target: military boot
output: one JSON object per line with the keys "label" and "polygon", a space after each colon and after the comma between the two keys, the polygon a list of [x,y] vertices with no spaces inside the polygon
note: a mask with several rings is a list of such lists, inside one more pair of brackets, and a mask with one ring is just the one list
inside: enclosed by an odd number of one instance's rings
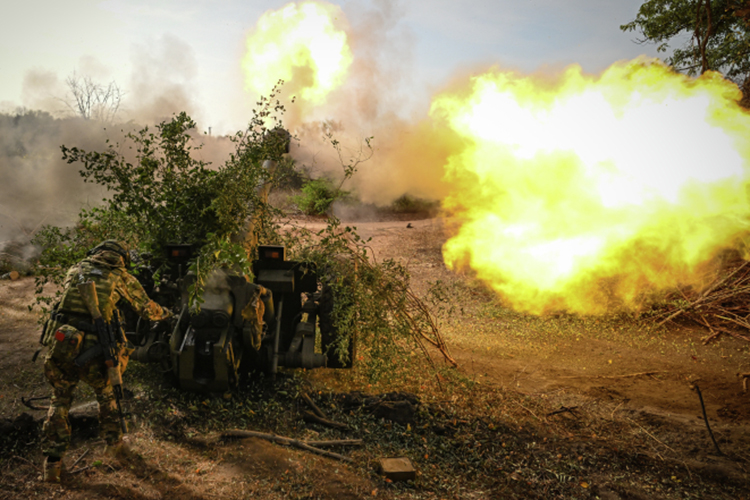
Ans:
{"label": "military boot", "polygon": [[43,481],[50,483],[59,483],[60,481],[62,466],[63,463],[61,459],[56,457],[45,457],[43,465]]}

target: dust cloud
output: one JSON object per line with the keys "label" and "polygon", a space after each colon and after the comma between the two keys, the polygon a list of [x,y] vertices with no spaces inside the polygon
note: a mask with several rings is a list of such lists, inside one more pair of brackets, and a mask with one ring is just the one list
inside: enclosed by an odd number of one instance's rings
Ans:
{"label": "dust cloud", "polygon": [[104,193],[95,186],[83,183],[78,173],[79,166],[69,165],[62,160],[60,144],[74,145],[84,148],[94,148],[102,146],[107,138],[104,129],[96,123],[80,118],[55,118],[47,112],[20,110],[15,114],[0,114],[0,169],[3,181],[0,185],[0,252],[10,242],[27,244],[36,230],[45,224],[66,225],[72,222],[81,208],[94,205],[100,200]]}
{"label": "dust cloud", "polygon": [[[184,110],[194,117],[201,112],[192,88],[197,70],[194,54],[187,44],[175,38],[166,36],[152,43],[133,48],[133,74],[125,85],[116,82],[121,90],[121,102],[114,119],[109,123],[76,115],[76,105],[66,80],[72,76],[90,79],[95,83],[106,87],[110,82],[105,66],[90,57],[82,56],[78,68],[69,75],[62,76],[42,69],[31,70],[25,75],[21,98],[23,106],[14,109],[4,102],[0,115],[0,199],[0,257],[29,257],[34,251],[30,242],[36,232],[44,225],[68,226],[74,223],[81,209],[99,205],[107,194],[100,186],[83,182],[79,172],[83,165],[66,163],[62,158],[61,145],[92,151],[103,151],[111,144],[123,153],[128,153],[126,135],[147,126],[152,129],[154,125]],[[228,138],[205,135],[199,124],[193,135],[196,142],[204,147],[193,152],[196,158],[216,165],[224,162],[235,147]]]}
{"label": "dust cloud", "polygon": [[184,111],[196,119],[200,112],[200,107],[195,97],[193,89],[198,70],[194,52],[187,43],[173,36],[165,35],[153,44],[135,46],[133,52],[132,61],[133,71],[128,87],[129,100],[124,112],[130,120],[145,124],[161,122],[176,113]]}

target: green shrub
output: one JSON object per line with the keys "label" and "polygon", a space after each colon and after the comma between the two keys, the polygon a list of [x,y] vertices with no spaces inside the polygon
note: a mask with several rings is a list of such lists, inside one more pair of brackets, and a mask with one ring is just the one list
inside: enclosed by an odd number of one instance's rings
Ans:
{"label": "green shrub", "polygon": [[292,158],[282,158],[278,163],[274,172],[273,187],[274,190],[300,190],[309,177],[304,167],[300,168]]}
{"label": "green shrub", "polygon": [[[215,167],[194,157],[193,152],[202,147],[194,138],[195,121],[183,112],[157,125],[154,131],[147,127],[127,135],[122,144],[108,144],[104,151],[88,151],[75,147],[62,146],[63,159],[70,163],[80,163],[83,167],[80,173],[84,180],[104,186],[110,194],[99,207],[81,211],[76,225],[67,228],[44,226],[31,242],[42,250],[36,265],[37,302],[50,304],[55,298],[42,296],[45,283],[61,284],[67,268],[85,255],[87,250],[104,239],[123,240],[132,247],[162,257],[167,244],[190,244],[199,249],[189,265],[197,276],[191,298],[199,305],[204,281],[212,269],[228,267],[248,273],[255,248],[246,248],[252,241],[266,242],[273,234],[271,208],[258,196],[258,186],[268,181],[268,173],[261,165],[266,159],[281,161],[285,135],[269,132],[280,128],[284,108],[275,103],[273,92],[270,98],[262,98],[247,128],[230,137],[236,149],[223,164]],[[135,159],[126,157],[122,152],[126,147],[135,150]],[[250,231],[245,240],[238,236]],[[164,264],[158,256],[155,265]]]}
{"label": "green shrub", "polygon": [[391,206],[392,211],[396,213],[436,213],[439,208],[439,202],[434,200],[428,200],[404,194],[393,202]]}
{"label": "green shrub", "polygon": [[322,215],[326,213],[334,202],[347,196],[348,192],[336,188],[331,181],[325,178],[310,179],[302,186],[300,195],[294,197],[294,202],[303,213],[310,215]]}

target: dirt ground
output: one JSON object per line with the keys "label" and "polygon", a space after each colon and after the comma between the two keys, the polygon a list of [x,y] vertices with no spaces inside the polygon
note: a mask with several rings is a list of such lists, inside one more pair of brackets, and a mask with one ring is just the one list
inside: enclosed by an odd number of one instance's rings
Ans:
{"label": "dirt ground", "polygon": [[[464,376],[479,386],[505,391],[575,416],[577,408],[585,410],[596,406],[603,419],[631,423],[637,433],[621,437],[624,442],[634,438],[651,444],[656,462],[670,451],[683,454],[688,475],[713,467],[713,476],[730,478],[736,485],[750,464],[750,393],[744,392],[738,373],[750,373],[750,343],[723,336],[704,346],[706,332],[675,323],[664,329],[633,320],[559,316],[548,318],[531,317],[503,310],[492,296],[469,278],[446,270],[440,253],[445,236],[440,218],[378,222],[350,222],[368,242],[376,259],[397,259],[411,271],[413,290],[422,295],[438,280],[453,293],[460,310],[443,319],[442,332]],[[17,474],[12,491],[0,492],[0,499],[51,496],[62,498],[161,498],[179,495],[189,498],[343,498],[388,497],[440,498],[439,493],[395,490],[367,472],[371,464],[348,465],[252,439],[217,445],[216,437],[198,438],[186,443],[168,442],[143,430],[128,437],[128,444],[139,452],[117,456],[118,464],[101,473],[75,475],[63,487],[40,485],[34,480],[39,473],[39,452],[7,452],[0,469]],[[40,362],[31,363],[39,339],[35,313],[27,309],[33,298],[33,278],[26,277],[16,281],[0,281],[0,419],[15,420],[25,411],[38,423],[45,412],[26,408],[20,397],[47,395]],[[733,498],[701,494],[674,496],[613,486],[582,490],[581,498]],[[79,436],[69,461],[87,449],[94,450],[87,459],[108,463],[103,444],[94,437]],[[713,433],[728,458],[718,455],[709,439],[696,386],[700,390]],[[494,492],[452,493],[453,498],[525,498]],[[549,422],[553,411],[544,417],[528,406],[529,419]],[[325,227],[323,222],[306,220],[301,223],[313,229]],[[165,455],[175,457],[169,467],[161,463]],[[284,478],[292,478],[286,490]],[[741,494],[750,499],[748,488]]]}
{"label": "dirt ground", "polygon": [[[466,304],[464,314],[455,325],[449,325],[444,332],[463,371],[482,382],[530,394],[550,393],[558,390],[621,402],[624,408],[636,408],[689,421],[702,420],[700,404],[693,386],[697,384],[703,395],[709,415],[724,424],[750,423],[750,393],[745,393],[737,374],[750,372],[750,347],[747,342],[727,337],[705,346],[702,340],[708,332],[675,325],[668,329],[650,329],[650,325],[613,324],[593,319],[578,331],[573,324],[561,333],[551,331],[538,321],[519,322],[519,318],[494,318],[482,313],[481,306]],[[363,223],[352,222],[364,239],[371,238],[369,245],[377,259],[393,258],[406,263],[412,277],[415,290],[424,294],[429,283],[439,280],[449,283],[466,279],[447,270],[443,264],[441,248],[445,239],[442,221],[434,218],[414,221]],[[557,326],[566,320],[560,317],[549,320]]]}

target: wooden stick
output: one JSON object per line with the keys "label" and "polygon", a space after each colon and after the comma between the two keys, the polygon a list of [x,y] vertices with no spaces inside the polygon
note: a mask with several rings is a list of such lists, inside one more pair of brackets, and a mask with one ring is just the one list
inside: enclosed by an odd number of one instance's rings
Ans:
{"label": "wooden stick", "polygon": [[720,286],[727,281],[739,271],[745,267],[750,262],[746,261],[738,268],[709,288],[694,301],[686,306],[684,306],[657,324],[657,326],[661,326],[667,322],[673,319],[687,310],[697,305],[708,297],[708,295]]}
{"label": "wooden stick", "polygon": [[568,412],[575,416],[577,419],[578,417],[575,413],[575,409],[579,408],[577,406],[567,407],[564,406],[559,409],[554,411],[547,414],[547,417],[552,416],[563,413]]}
{"label": "wooden stick", "polygon": [[526,411],[530,414],[535,418],[541,422],[542,421],[534,412],[527,408],[523,405],[516,401],[515,403],[520,407]]}
{"label": "wooden stick", "polygon": [[643,372],[630,374],[619,375],[607,376],[598,376],[598,378],[613,379],[624,378],[628,378],[642,376],[650,376],[656,374],[662,373],[666,373],[666,371],[651,371],[647,372]]}
{"label": "wooden stick", "polygon": [[[750,325],[747,322],[736,320],[732,318],[716,315],[717,318],[732,322],[747,329],[750,329]],[[732,333],[731,335],[744,340],[750,341],[750,339],[740,334],[736,333]]]}
{"label": "wooden stick", "polygon": [[704,419],[706,425],[711,438],[715,446],[717,453],[721,456],[725,456],[720,449],[711,429],[708,421],[704,403],[701,392],[697,384],[694,384],[694,388],[698,394],[701,406]]}
{"label": "wooden stick", "polygon": [[583,375],[579,375],[559,377],[557,378],[600,378],[609,379],[628,378],[641,376],[652,375],[660,373],[666,373],[666,371],[650,371],[648,372],[643,372],[630,374],[618,375],[607,376],[599,375],[593,376]]}
{"label": "wooden stick", "polygon": [[326,418],[322,418],[319,416],[309,411],[304,411],[302,413],[303,421],[311,423],[317,423],[324,426],[337,429],[348,430],[349,428],[347,425],[339,422],[332,421]]}
{"label": "wooden stick", "polygon": [[715,326],[714,328],[722,333],[724,333],[733,337],[737,338],[741,340],[750,341],[750,338],[744,336],[740,334],[724,328],[718,327]]}
{"label": "wooden stick", "polygon": [[[711,333],[711,335],[707,336],[702,339],[704,345],[707,345],[710,340],[719,336],[722,332],[720,331],[714,331],[714,330],[704,316],[701,315],[701,319],[704,325],[708,328]],[[695,320],[693,320],[697,322],[699,321]]]}
{"label": "wooden stick", "polygon": [[642,426],[637,422],[633,421],[634,420],[627,418],[629,419],[626,419],[635,424],[649,436],[657,442],[664,446],[671,451],[675,453],[676,453],[675,450],[663,442],[661,441],[650,433]]}
{"label": "wooden stick", "polygon": [[349,439],[345,440],[335,440],[313,441],[309,440],[304,442],[311,446],[361,446],[364,442],[360,439]]}
{"label": "wooden stick", "polygon": [[347,462],[352,463],[353,459],[342,455],[317,448],[301,441],[285,437],[253,431],[232,430],[222,433],[222,438],[233,438],[254,437],[294,447],[332,458]]}
{"label": "wooden stick", "polygon": [[71,470],[75,468],[82,459],[88,454],[89,450],[88,447],[81,455],[78,459],[75,460],[75,461],[70,468]]}
{"label": "wooden stick", "polygon": [[77,474],[84,471],[91,469],[94,466],[90,465],[88,466],[73,470],[72,470],[68,473],[72,475],[74,474]]}
{"label": "wooden stick", "polygon": [[301,396],[303,400],[312,410],[317,416],[323,419],[327,419],[327,417],[313,401],[308,394],[303,392]]}

